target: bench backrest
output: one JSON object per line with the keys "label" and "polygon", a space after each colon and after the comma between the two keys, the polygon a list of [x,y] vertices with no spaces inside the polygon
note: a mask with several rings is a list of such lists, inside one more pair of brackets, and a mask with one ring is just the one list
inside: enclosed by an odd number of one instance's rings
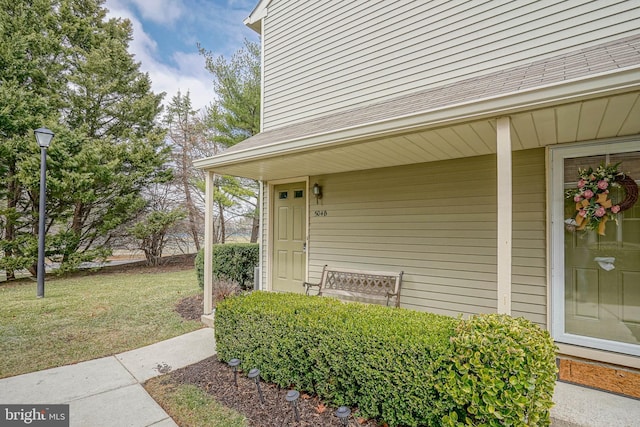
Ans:
{"label": "bench backrest", "polygon": [[358,301],[380,303],[399,307],[400,299],[400,291],[403,272],[357,270],[346,268],[329,267],[325,265],[323,272],[319,291],[318,295],[334,295],[340,297],[346,297]]}

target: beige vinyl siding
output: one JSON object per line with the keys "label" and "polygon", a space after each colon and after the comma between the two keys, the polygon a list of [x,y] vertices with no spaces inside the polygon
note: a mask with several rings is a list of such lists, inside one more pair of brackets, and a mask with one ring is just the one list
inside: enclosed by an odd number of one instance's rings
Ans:
{"label": "beige vinyl siding", "polygon": [[546,325],[547,302],[546,287],[547,276],[546,247],[546,209],[545,152],[543,148],[530,150],[519,151],[513,152],[513,229],[512,270],[512,315],[516,317],[522,316],[542,326]]}
{"label": "beige vinyl siding", "polygon": [[[311,278],[317,280],[324,264],[357,268],[404,271],[401,305],[407,308],[451,315],[496,311],[496,194],[495,155],[462,159],[311,178],[311,182],[319,182],[323,187],[323,198],[319,205],[312,201],[310,222],[309,273]],[[326,210],[326,216],[316,216],[316,210],[323,215]]]}
{"label": "beige vinyl siding", "polygon": [[483,1],[372,1],[364,0],[320,2],[305,0],[291,1],[273,0],[264,21],[264,130],[314,117],[371,103],[555,55],[583,46],[588,46],[640,32],[640,3],[636,0],[599,1],[573,0],[559,2],[555,0]]}
{"label": "beige vinyl siding", "polygon": [[[455,316],[459,314],[491,313],[496,311],[496,156],[490,155],[462,159],[325,176],[312,177],[310,182],[317,182],[323,186],[323,197],[318,204],[312,199],[310,209],[309,275],[312,281],[319,280],[323,265],[382,270],[404,271],[401,307]],[[515,315],[525,317],[541,325],[545,325],[546,301],[544,230],[544,149],[514,152],[514,213],[513,310]]]}

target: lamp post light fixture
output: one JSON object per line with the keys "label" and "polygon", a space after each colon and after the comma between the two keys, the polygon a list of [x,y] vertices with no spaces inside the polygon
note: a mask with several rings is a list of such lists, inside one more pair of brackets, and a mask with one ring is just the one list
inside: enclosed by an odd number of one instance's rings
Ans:
{"label": "lamp post light fixture", "polygon": [[45,215],[46,193],[46,150],[49,146],[55,134],[49,129],[43,127],[35,130],[34,132],[37,142],[41,149],[40,182],[39,215],[38,242],[37,286],[37,298],[44,298],[45,263],[44,264],[45,252]]}

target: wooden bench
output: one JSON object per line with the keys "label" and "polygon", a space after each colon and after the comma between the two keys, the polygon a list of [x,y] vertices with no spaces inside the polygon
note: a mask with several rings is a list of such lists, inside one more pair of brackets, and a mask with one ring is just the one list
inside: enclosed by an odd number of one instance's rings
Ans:
{"label": "wooden bench", "polygon": [[343,299],[370,303],[385,304],[389,307],[391,300],[396,308],[400,306],[400,291],[403,272],[398,272],[357,270],[346,268],[329,267],[325,265],[322,272],[321,281],[317,283],[304,282],[303,285],[306,289],[307,296],[311,288],[318,288],[318,295],[324,295],[335,296]]}

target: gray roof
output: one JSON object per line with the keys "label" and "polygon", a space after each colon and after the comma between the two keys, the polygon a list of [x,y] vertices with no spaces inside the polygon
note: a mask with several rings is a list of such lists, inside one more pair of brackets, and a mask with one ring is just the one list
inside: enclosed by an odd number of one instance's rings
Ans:
{"label": "gray roof", "polygon": [[284,141],[300,138],[427,111],[481,99],[514,93],[552,84],[640,65],[640,34],[620,39],[507,69],[406,95],[386,101],[335,113],[262,132],[226,150],[225,154],[264,146]]}

